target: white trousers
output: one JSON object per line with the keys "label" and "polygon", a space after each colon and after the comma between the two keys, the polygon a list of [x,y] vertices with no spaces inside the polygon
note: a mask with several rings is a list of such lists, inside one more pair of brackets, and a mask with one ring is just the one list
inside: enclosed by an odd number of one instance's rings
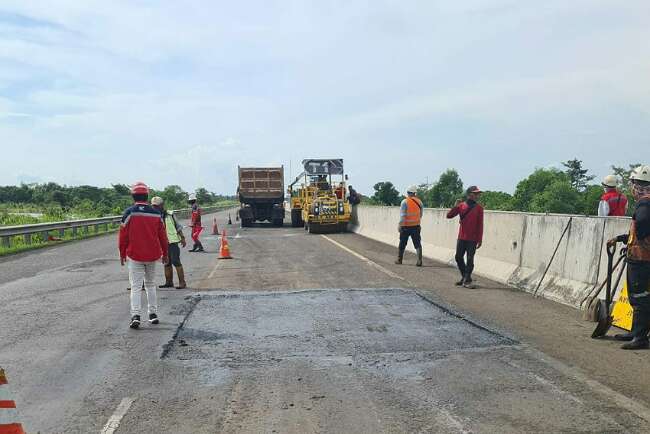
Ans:
{"label": "white trousers", "polygon": [[128,260],[129,276],[131,287],[131,315],[141,315],[141,289],[144,281],[148,304],[148,313],[157,313],[157,299],[155,277],[156,261],[152,262],[143,262],[135,261],[129,258]]}

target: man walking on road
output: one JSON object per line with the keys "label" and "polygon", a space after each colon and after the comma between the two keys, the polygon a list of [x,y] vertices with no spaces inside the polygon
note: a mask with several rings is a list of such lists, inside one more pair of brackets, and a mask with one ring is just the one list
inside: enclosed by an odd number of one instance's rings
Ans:
{"label": "man walking on road", "polygon": [[417,253],[417,261],[416,266],[422,266],[421,226],[421,219],[423,215],[423,205],[420,199],[416,197],[417,190],[417,186],[410,186],[407,190],[407,197],[401,202],[400,209],[400,219],[398,227],[398,231],[400,235],[400,239],[398,251],[398,257],[395,263],[402,264],[404,254],[409,238],[411,238]]}
{"label": "man walking on road", "polygon": [[604,178],[602,185],[606,192],[602,195],[598,210],[598,216],[602,217],[613,216],[625,216],[627,212],[628,200],[626,196],[617,189],[618,181],[616,175],[609,175]]}
{"label": "man walking on road", "polygon": [[624,234],[608,241],[608,245],[612,246],[619,242],[627,243],[627,285],[629,302],[633,309],[632,329],[631,333],[614,336],[618,340],[630,340],[620,348],[627,350],[646,349],[650,347],[648,336],[650,329],[650,166],[640,166],[631,174],[632,194],[637,202],[632,221],[629,234]]}
{"label": "man walking on road", "polygon": [[157,299],[155,279],[155,264],[162,258],[162,263],[167,263],[168,241],[161,214],[151,206],[147,204],[149,189],[143,182],[137,182],[130,190],[135,203],[124,212],[121,223],[119,234],[119,245],[120,259],[122,267],[128,260],[129,276],[130,284],[133,289],[130,294],[131,304],[131,316],[130,328],[137,329],[141,324],[141,293],[140,289],[144,283],[148,303],[149,323],[158,324],[157,307]]}
{"label": "man walking on road", "polygon": [[201,233],[203,229],[202,225],[201,220],[202,211],[198,205],[196,195],[194,193],[189,194],[188,201],[191,206],[192,210],[191,215],[191,221],[190,225],[191,229],[191,236],[194,243],[192,248],[189,252],[205,252],[201,242],[199,238]]}
{"label": "man walking on road", "polygon": [[[458,286],[462,286],[473,289],[477,287],[473,284],[472,275],[474,267],[474,257],[477,249],[481,248],[483,233],[483,224],[484,214],[482,206],[477,202],[482,191],[476,186],[472,186],[467,189],[467,197],[466,201],[458,200],[455,207],[448,212],[447,217],[449,219],[459,216],[460,220],[460,226],[457,243],[455,259],[461,274],[461,280],[455,283]],[[464,260],[466,255],[467,261]]]}
{"label": "man walking on road", "polygon": [[164,266],[165,284],[159,286],[159,288],[170,288],[174,287],[173,280],[173,267],[176,268],[179,283],[176,289],[183,289],[187,287],[185,280],[184,271],[180,258],[181,249],[180,251],[179,243],[183,248],[187,245],[182,231],[182,227],[176,220],[173,214],[164,208],[164,200],[160,197],[154,197],[151,201],[152,206],[161,213],[168,240],[168,260]]}

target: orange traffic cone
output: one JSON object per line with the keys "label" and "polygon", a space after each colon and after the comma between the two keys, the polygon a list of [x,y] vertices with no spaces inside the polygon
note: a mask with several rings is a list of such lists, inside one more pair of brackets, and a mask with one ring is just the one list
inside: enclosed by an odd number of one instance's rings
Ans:
{"label": "orange traffic cone", "polygon": [[217,223],[217,219],[215,218],[214,217],[213,224],[212,235],[219,235],[219,232]]}
{"label": "orange traffic cone", "polygon": [[220,252],[218,259],[232,259],[232,257],[230,254],[229,244],[228,243],[225,230],[223,230],[222,234]]}
{"label": "orange traffic cone", "polygon": [[0,368],[0,434],[26,434],[21,425],[18,421],[18,418],[15,401],[11,399],[8,389],[8,384],[4,370]]}

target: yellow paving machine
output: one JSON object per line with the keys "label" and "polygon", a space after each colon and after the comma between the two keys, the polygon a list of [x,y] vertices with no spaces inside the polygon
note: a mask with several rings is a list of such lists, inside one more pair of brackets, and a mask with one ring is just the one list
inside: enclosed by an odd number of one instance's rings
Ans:
{"label": "yellow paving machine", "polygon": [[347,200],[347,190],[346,185],[347,177],[344,173],[343,159],[307,159],[302,162],[304,170],[289,186],[288,191],[290,197],[291,217],[292,227],[298,227],[303,226],[310,233],[341,232],[347,231],[351,216],[351,207]]}

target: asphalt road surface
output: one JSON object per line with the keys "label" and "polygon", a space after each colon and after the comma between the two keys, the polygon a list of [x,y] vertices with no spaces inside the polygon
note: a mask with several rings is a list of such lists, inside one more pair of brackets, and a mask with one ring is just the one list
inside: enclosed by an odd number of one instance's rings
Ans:
{"label": "asphalt road surface", "polygon": [[218,236],[203,235],[207,253],[182,253],[189,286],[188,290],[159,290],[160,324],[129,330],[127,270],[119,265],[115,236],[92,239],[0,259],[0,366],[5,368],[25,428],[31,433],[396,433],[648,432],[650,418],[649,352],[621,352],[613,342],[588,340],[593,324],[579,321],[577,311],[479,279],[480,289],[454,288],[455,270],[427,260],[423,268],[413,267],[414,258],[408,255],[403,266],[393,265],[394,248],[352,234],[310,235],[301,229],[258,226],[244,229],[225,225],[228,213],[218,213],[219,227],[227,229],[234,260],[218,260]]}

